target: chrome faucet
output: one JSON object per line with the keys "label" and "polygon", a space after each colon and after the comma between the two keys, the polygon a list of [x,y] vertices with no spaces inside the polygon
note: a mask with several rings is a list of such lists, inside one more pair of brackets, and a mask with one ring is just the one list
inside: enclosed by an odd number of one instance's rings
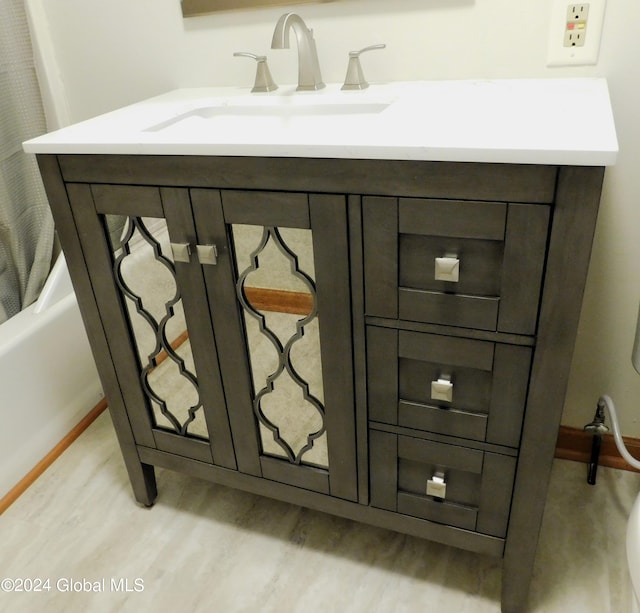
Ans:
{"label": "chrome faucet", "polygon": [[322,80],[315,42],[312,30],[308,28],[300,16],[294,13],[285,13],[279,19],[274,30],[271,47],[273,49],[289,48],[289,33],[292,28],[297,38],[298,60],[298,91],[318,90],[326,86]]}

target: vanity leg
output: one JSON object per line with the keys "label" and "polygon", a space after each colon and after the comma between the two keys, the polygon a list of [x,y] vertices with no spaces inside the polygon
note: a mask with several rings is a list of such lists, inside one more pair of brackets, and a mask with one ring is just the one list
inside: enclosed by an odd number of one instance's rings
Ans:
{"label": "vanity leg", "polygon": [[[118,437],[123,458],[136,501],[143,506],[149,507],[153,505],[157,496],[157,488],[155,475],[155,471],[153,465],[146,464],[141,462],[132,436],[127,436],[128,432],[116,427],[116,432]],[[115,411],[110,410],[115,425],[117,422],[117,415],[114,415]]]}
{"label": "vanity leg", "polygon": [[133,471],[128,470],[130,479],[134,493],[137,502],[144,506],[149,507],[153,506],[157,495],[157,490],[154,467],[151,465],[139,463],[138,470]]}
{"label": "vanity leg", "polygon": [[[529,568],[513,568],[510,564],[505,561],[503,565],[502,578],[502,586],[501,613],[525,613],[528,609],[528,599],[529,585],[531,578],[531,573]],[[527,561],[525,559],[525,567]]]}

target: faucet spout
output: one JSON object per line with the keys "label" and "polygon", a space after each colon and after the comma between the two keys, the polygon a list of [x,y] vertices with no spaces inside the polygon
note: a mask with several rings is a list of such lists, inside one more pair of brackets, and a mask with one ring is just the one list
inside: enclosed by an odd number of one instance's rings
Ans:
{"label": "faucet spout", "polygon": [[274,30],[271,47],[273,49],[290,48],[289,38],[290,30],[293,30],[297,40],[298,60],[298,85],[297,90],[301,91],[316,90],[326,87],[322,80],[315,42],[312,30],[308,28],[300,16],[294,13],[285,13],[279,19]]}

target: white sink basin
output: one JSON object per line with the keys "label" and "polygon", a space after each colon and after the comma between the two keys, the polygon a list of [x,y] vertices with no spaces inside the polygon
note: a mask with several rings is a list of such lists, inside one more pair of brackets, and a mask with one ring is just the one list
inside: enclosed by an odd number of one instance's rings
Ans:
{"label": "white sink basin", "polygon": [[275,120],[288,123],[292,121],[305,122],[326,118],[338,119],[341,117],[354,119],[364,115],[369,116],[382,113],[393,104],[392,100],[363,100],[356,98],[349,98],[350,94],[345,94],[344,97],[300,97],[272,95],[268,97],[241,97],[225,99],[211,105],[198,107],[187,111],[146,128],[144,132],[158,132],[180,125],[180,129],[185,129],[187,123],[196,124],[202,128],[212,123],[236,121],[254,123],[271,122]]}

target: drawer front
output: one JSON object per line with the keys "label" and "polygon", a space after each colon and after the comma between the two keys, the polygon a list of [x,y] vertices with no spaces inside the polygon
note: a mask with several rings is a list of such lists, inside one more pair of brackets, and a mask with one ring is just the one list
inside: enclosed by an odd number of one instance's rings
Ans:
{"label": "drawer front", "polygon": [[505,538],[508,521],[516,461],[514,457],[453,445],[384,432],[372,429],[370,433],[371,493],[371,505],[380,508],[501,538]]}
{"label": "drawer front", "polygon": [[367,330],[368,390],[369,419],[378,422],[513,447],[518,447],[525,404],[531,360],[531,348],[448,336],[368,326]]}
{"label": "drawer front", "polygon": [[549,206],[492,202],[367,197],[363,199],[366,293],[366,310],[368,315],[512,333],[535,334],[550,210]]}

